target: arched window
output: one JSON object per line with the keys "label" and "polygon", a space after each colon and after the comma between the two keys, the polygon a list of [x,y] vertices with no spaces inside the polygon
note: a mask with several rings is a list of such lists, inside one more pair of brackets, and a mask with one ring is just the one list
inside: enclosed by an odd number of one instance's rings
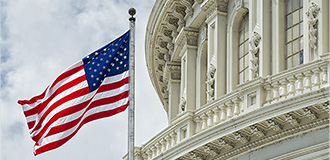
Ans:
{"label": "arched window", "polygon": [[245,83],[248,79],[248,75],[249,61],[248,57],[249,49],[249,45],[248,41],[249,37],[249,23],[248,25],[249,16],[247,12],[243,17],[241,21],[239,26],[238,39],[238,66],[238,83],[240,84]]}
{"label": "arched window", "polygon": [[285,57],[286,63],[286,67],[287,69],[292,68],[298,65],[303,64],[303,1],[301,0],[287,0],[286,3],[286,10],[285,14],[286,24],[285,28],[286,36],[286,42],[285,40],[286,48],[286,53]]}

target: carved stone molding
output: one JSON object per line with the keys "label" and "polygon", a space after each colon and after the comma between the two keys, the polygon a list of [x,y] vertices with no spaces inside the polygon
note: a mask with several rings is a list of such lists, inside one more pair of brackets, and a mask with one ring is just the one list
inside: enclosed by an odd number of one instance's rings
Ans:
{"label": "carved stone molding", "polygon": [[252,37],[251,38],[249,42],[251,47],[250,51],[252,56],[252,59],[250,60],[252,63],[251,70],[252,74],[252,78],[257,78],[259,75],[259,51],[260,47],[259,45],[261,38],[260,34],[256,32],[254,32]]}
{"label": "carved stone molding", "polygon": [[181,67],[180,63],[171,62],[167,62],[165,65],[164,70],[163,78],[165,82],[176,81],[180,81],[181,79]]}
{"label": "carved stone molding", "polygon": [[295,118],[292,114],[288,113],[285,115],[285,120],[293,126],[298,126],[300,121],[299,119]]}
{"label": "carved stone molding", "polygon": [[211,146],[212,145],[207,144],[203,146],[204,152],[208,155],[212,157],[214,157],[218,155],[218,152],[216,148]]}
{"label": "carved stone molding", "polygon": [[318,21],[318,20],[317,16],[320,10],[320,8],[316,3],[312,2],[311,3],[307,12],[306,13],[306,14],[308,18],[309,36],[309,42],[310,46],[312,49],[316,49],[317,47],[317,31],[318,25],[317,27]]}
{"label": "carved stone molding", "polygon": [[260,128],[255,125],[254,125],[250,127],[251,131],[252,134],[255,135],[260,138],[264,136],[265,136],[264,130],[263,132],[261,129],[258,129]]}
{"label": "carved stone molding", "polygon": [[172,3],[174,4],[170,7],[174,9],[173,10],[172,15],[179,20],[178,21],[177,23],[178,25],[177,31],[180,31],[183,26],[184,28],[184,26],[186,22],[185,20],[186,12],[185,12],[187,7],[186,7],[183,5],[179,3]]}
{"label": "carved stone molding", "polygon": [[295,136],[294,132],[295,133],[300,132],[304,133],[309,131],[309,129],[318,128],[324,128],[329,127],[329,118],[325,118],[327,119],[322,119],[312,122],[302,125],[289,129],[282,131],[270,136],[265,137],[253,142],[254,143],[247,143],[247,144],[233,150],[224,154],[222,154],[216,157],[215,160],[229,159],[231,157],[237,155],[237,153],[240,153],[253,150],[251,149],[253,148],[258,149],[259,146],[261,146],[266,143],[272,142],[274,143],[284,139],[285,138],[289,138]]}
{"label": "carved stone molding", "polygon": [[181,0],[181,2],[186,8],[185,13],[186,11],[186,17],[185,15],[184,19],[187,20],[187,18],[192,16],[194,11],[194,9],[192,7],[194,3],[194,0]]}
{"label": "carved stone molding", "polygon": [[267,119],[267,124],[269,128],[276,132],[280,131],[282,128],[280,124],[278,123],[273,119],[269,119],[268,121]]}
{"label": "carved stone molding", "polygon": [[312,110],[309,108],[305,108],[304,111],[304,115],[308,117],[310,120],[314,120],[318,118],[317,114]]}
{"label": "carved stone molding", "polygon": [[193,28],[183,28],[177,37],[176,42],[177,46],[181,46],[182,47],[184,45],[197,46],[198,41],[198,37],[199,33],[197,29]]}
{"label": "carved stone molding", "polygon": [[219,144],[221,148],[224,148],[228,150],[232,149],[234,147],[233,144],[232,144],[223,138],[220,138],[219,140]]}
{"label": "carved stone molding", "polygon": [[193,160],[204,160],[205,158],[205,156],[199,153],[192,151],[190,153],[189,151],[190,158]]}
{"label": "carved stone molding", "polygon": [[236,132],[235,131],[234,136],[235,139],[243,144],[244,144],[248,143],[249,139],[241,133],[240,132]]}
{"label": "carved stone molding", "polygon": [[201,7],[203,11],[204,10],[207,14],[207,19],[216,12],[219,11],[225,13],[227,13],[228,4],[228,0],[209,0],[205,2],[204,2]]}

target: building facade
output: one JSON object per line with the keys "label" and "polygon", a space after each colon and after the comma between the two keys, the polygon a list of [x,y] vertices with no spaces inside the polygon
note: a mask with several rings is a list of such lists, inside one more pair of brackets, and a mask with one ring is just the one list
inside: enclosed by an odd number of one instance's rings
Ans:
{"label": "building facade", "polygon": [[145,46],[146,50],[146,62],[151,80],[168,116],[168,127],[152,138],[142,146],[136,148],[136,160],[145,160],[158,159],[167,160],[171,159],[184,160],[216,160],[225,159],[248,160],[279,159],[329,159],[329,44],[329,0],[156,0],[147,25]]}

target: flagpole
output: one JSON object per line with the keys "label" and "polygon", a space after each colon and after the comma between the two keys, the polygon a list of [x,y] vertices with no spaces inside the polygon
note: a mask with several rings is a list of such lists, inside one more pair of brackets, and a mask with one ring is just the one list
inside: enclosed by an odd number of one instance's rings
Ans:
{"label": "flagpole", "polygon": [[129,72],[130,78],[129,82],[130,87],[129,98],[128,117],[128,160],[134,160],[134,116],[135,108],[134,110],[135,104],[135,95],[134,97],[135,89],[135,21],[135,17],[132,17],[136,14],[136,10],[134,8],[130,8],[128,12],[129,13],[131,17],[129,18],[130,24],[129,26],[130,30],[129,52]]}

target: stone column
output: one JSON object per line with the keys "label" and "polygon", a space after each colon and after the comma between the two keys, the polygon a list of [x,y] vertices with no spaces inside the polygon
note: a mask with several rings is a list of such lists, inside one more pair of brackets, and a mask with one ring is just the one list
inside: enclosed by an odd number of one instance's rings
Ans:
{"label": "stone column", "polygon": [[320,45],[319,43],[320,48],[319,50],[320,54],[318,55],[323,55],[329,52],[330,52],[330,43],[329,30],[330,28],[329,23],[330,19],[329,21],[330,16],[329,15],[330,9],[329,0],[321,0],[319,5],[320,7],[319,24],[320,22],[319,31],[319,37]]}
{"label": "stone column", "polygon": [[[259,76],[264,77],[271,74],[271,65],[270,67],[271,61],[271,31],[272,33],[271,26],[271,1],[257,0],[258,5],[258,12],[254,15],[258,17],[257,19],[257,23],[253,31],[257,32],[258,28],[259,25],[260,27],[260,36],[261,38],[259,46],[260,46],[259,63]],[[261,13],[260,15],[258,14]]]}
{"label": "stone column", "polygon": [[208,128],[212,127],[213,125],[213,116],[214,114],[212,110],[209,110],[209,112],[208,110],[206,114],[208,118],[207,120],[207,124]]}
{"label": "stone column", "polygon": [[172,136],[168,135],[165,137],[166,141],[166,150],[170,149],[171,147],[172,142],[171,141],[171,137]]}
{"label": "stone column", "polygon": [[273,0],[272,3],[272,22],[273,20],[272,27],[272,64],[272,74],[275,74],[280,72],[286,69],[285,58],[285,44],[283,43],[285,40],[285,25],[282,24],[285,24],[285,0]]}
{"label": "stone column", "polygon": [[[226,14],[228,2],[224,1],[208,1],[203,3],[201,7],[207,14],[206,23],[208,26],[208,47],[207,64],[207,68],[208,72],[213,69],[215,69],[214,80],[215,78],[214,91],[214,99],[218,98],[226,93],[226,68],[227,38],[227,12]],[[216,8],[212,7],[216,5]]]}
{"label": "stone column", "polygon": [[220,109],[217,107],[216,106],[213,110],[214,114],[214,124],[218,124],[220,121],[220,117],[219,112],[220,114]]}
{"label": "stone column", "polygon": [[195,129],[195,133],[198,133],[201,129],[201,118],[198,116],[194,119],[196,127]]}
{"label": "stone column", "polygon": [[174,131],[170,133],[171,138],[172,142],[171,141],[171,146],[175,146],[177,142],[177,133]]}
{"label": "stone column", "polygon": [[[176,41],[177,46],[180,46],[181,50],[180,54],[182,67],[181,72],[182,81],[181,82],[181,103],[180,101],[181,108],[186,108],[181,110],[184,111],[191,111],[195,110],[196,106],[196,64],[197,48],[197,44],[198,30],[193,28],[183,28],[179,34],[176,40]],[[186,106],[181,106],[184,105]]]}
{"label": "stone column", "polygon": [[180,94],[180,90],[181,72],[181,68],[180,63],[168,62],[165,65],[165,71],[163,76],[168,82],[169,97],[169,101],[168,108],[169,108],[168,117],[169,122],[170,122],[176,117],[179,112]]}

